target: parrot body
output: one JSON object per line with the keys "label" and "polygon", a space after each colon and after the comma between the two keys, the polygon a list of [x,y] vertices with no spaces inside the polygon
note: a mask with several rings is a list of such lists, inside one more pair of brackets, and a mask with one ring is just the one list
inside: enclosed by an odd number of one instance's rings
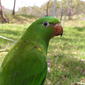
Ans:
{"label": "parrot body", "polygon": [[57,29],[58,28],[56,32],[55,33],[55,29],[53,29],[54,25],[55,24],[59,23],[59,20],[53,17],[43,17],[45,18],[41,18],[37,20],[29,26],[29,27],[18,42],[15,45],[6,56],[1,66],[0,71],[0,85],[43,85],[44,83],[45,77],[46,79],[47,69],[47,64],[46,60],[47,50],[49,42],[50,39],[54,36],[61,35],[63,31],[62,30],[62,26],[60,29],[57,25]]}

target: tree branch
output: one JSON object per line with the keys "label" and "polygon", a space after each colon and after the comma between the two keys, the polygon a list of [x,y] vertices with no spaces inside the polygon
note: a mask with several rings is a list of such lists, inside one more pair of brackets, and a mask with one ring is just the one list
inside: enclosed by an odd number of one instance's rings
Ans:
{"label": "tree branch", "polygon": [[3,36],[0,36],[0,38],[4,39],[5,40],[14,42],[14,40]]}

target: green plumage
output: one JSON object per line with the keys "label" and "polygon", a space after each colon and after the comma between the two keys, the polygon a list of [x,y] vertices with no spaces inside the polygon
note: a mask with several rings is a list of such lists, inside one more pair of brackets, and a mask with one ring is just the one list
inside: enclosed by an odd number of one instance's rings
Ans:
{"label": "green plumage", "polygon": [[29,26],[29,27],[21,38],[10,51],[6,56],[1,66],[0,71],[0,85],[43,85],[44,81],[46,77],[47,71],[47,64],[46,60],[47,50],[49,42],[50,38],[51,39],[53,31],[52,27],[50,26],[47,27],[43,25],[44,22],[48,22],[53,24],[55,23],[59,23],[59,20],[55,18],[51,17],[43,17],[45,18],[41,18],[37,20]]}

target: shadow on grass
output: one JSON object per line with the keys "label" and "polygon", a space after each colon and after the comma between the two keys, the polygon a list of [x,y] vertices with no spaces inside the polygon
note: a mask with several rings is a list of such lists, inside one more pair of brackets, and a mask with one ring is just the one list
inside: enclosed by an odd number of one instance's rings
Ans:
{"label": "shadow on grass", "polygon": [[16,36],[21,34],[21,32],[20,31],[16,31],[8,30],[0,30],[0,33],[7,34],[9,34],[16,35]]}
{"label": "shadow on grass", "polygon": [[81,32],[84,31],[85,31],[85,27],[74,27],[75,30],[76,28],[76,30]]}
{"label": "shadow on grass", "polygon": [[[75,83],[82,81],[84,78],[85,80],[85,62],[83,61],[81,61],[75,58],[70,57],[66,57],[64,56],[63,58],[63,55],[60,55],[58,59],[56,60],[57,57],[53,57],[56,59],[51,59],[50,62],[50,71],[47,76],[47,78],[46,85],[48,85],[48,80],[50,83],[49,85],[80,85]],[[85,81],[83,82],[84,84],[85,82]]]}

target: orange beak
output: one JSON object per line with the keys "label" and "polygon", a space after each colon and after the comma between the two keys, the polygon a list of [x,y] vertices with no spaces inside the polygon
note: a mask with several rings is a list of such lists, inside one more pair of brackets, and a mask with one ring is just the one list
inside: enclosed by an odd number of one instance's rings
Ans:
{"label": "orange beak", "polygon": [[56,36],[61,35],[62,37],[63,33],[63,27],[58,23],[59,24],[55,24],[54,27],[54,34],[52,35]]}

